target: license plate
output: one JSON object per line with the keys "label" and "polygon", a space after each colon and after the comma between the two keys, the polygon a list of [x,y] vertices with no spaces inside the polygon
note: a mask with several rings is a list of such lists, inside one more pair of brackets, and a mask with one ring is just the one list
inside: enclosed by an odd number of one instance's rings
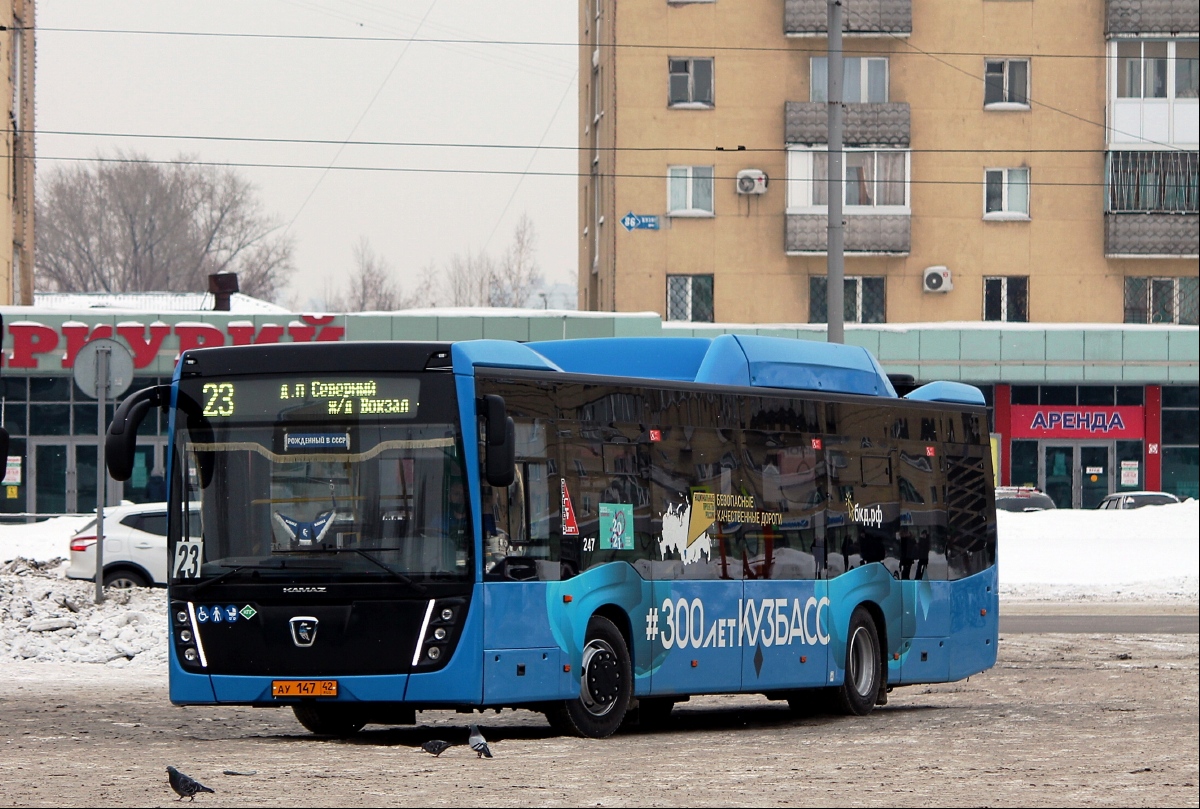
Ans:
{"label": "license plate", "polygon": [[338,693],[338,682],[334,680],[273,680],[272,685],[272,697],[336,697]]}

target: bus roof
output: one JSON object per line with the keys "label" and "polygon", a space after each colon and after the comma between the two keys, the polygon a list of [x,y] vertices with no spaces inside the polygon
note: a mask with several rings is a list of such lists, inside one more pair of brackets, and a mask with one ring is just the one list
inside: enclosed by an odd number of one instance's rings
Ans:
{"label": "bus roof", "polygon": [[[452,352],[454,372],[472,374],[475,367],[497,367],[731,386],[803,390],[897,398],[896,392],[878,361],[863,347],[775,337],[744,335],[723,335],[713,338],[612,337],[524,343],[495,340],[481,340],[453,343]],[[976,388],[958,383],[942,382],[914,390],[907,399],[984,405],[982,394]]]}

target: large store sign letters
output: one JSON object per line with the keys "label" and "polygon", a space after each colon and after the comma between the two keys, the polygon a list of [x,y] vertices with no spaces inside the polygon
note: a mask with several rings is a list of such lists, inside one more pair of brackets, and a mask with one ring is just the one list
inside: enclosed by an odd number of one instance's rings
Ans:
{"label": "large store sign letters", "polygon": [[287,342],[319,342],[344,340],[346,328],[335,324],[336,315],[304,315],[286,325],[270,323],[256,325],[249,321],[233,321],[223,324],[196,322],[165,323],[158,321],[149,324],[133,321],[118,323],[115,327],[109,324],[92,325],[81,322],[67,322],[55,328],[32,320],[8,323],[8,332],[12,339],[11,350],[3,356],[4,364],[12,368],[38,368],[41,355],[59,354],[62,369],[71,369],[79,352],[87,343],[100,338],[123,338],[133,354],[135,369],[148,368],[165,349],[176,357],[193,348]]}
{"label": "large store sign letters", "polygon": [[1144,408],[1139,406],[1024,406],[1014,405],[1011,412],[1012,438],[1116,439],[1142,439],[1144,435]]}

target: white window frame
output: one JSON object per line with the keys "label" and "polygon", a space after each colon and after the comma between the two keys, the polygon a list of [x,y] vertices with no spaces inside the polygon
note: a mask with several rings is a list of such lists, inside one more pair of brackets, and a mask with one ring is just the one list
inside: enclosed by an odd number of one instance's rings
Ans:
{"label": "white window frame", "polygon": [[[986,57],[984,67],[984,109],[990,111],[1028,111],[1030,107],[1032,76],[1032,60],[1027,57]],[[1011,78],[1010,65],[1018,62],[1023,63],[1025,67],[1025,83],[1024,94],[1025,102],[1016,102],[1005,100],[998,102],[986,102],[988,68],[990,64],[999,63],[1003,64],[1003,73],[1002,94],[1004,99],[1009,98]]]}
{"label": "white window frame", "polygon": [[[715,59],[711,57],[668,57],[668,109],[699,109],[706,110],[715,108]],[[671,65],[675,62],[686,62],[688,66],[687,76],[688,80],[688,101],[676,102],[671,101],[671,82],[676,73],[671,72]],[[710,63],[710,71],[709,75],[710,85],[708,89],[711,101],[696,101],[695,71],[694,64],[700,61],[704,61]]]}
{"label": "white window frame", "polygon": [[[982,322],[1029,322],[1028,316],[1030,307],[1029,282],[1029,276],[984,276],[984,294],[982,304]],[[1025,305],[1026,321],[1013,321],[1009,319],[1009,281],[1013,278],[1023,278],[1025,282]],[[999,281],[1001,287],[1000,316],[999,320],[987,320],[987,287],[989,281]]]}
{"label": "white window frame", "polygon": [[[1031,219],[1032,196],[1031,187],[1031,170],[1027,167],[992,167],[986,169],[983,186],[983,219],[987,221],[1027,221]],[[1012,186],[1012,172],[1024,172],[1026,179],[1026,211],[1011,211],[1010,190]],[[1002,210],[988,212],[987,207],[987,190],[989,175],[995,172],[1003,172],[1001,189],[1002,195]]]}
{"label": "white window frame", "polygon": [[[715,216],[715,175],[714,166],[684,166],[674,165],[668,167],[667,178],[667,216],[679,218],[710,218]],[[709,173],[708,179],[712,189],[711,194],[713,209],[695,208],[695,184],[697,179],[695,175],[695,169],[707,169]],[[680,178],[686,183],[685,200],[685,207],[678,209],[671,209],[672,189],[672,184]],[[675,173],[680,171],[686,172],[682,175]]]}
{"label": "white window frame", "polygon": [[[711,279],[715,283],[715,277],[711,274],[700,273],[691,275],[685,274],[667,274],[667,297],[665,311],[665,320],[672,322],[691,322],[706,323],[716,321],[701,321],[695,320],[694,298],[694,283],[696,278],[703,277]],[[687,317],[674,317],[671,310],[672,292],[671,286],[674,279],[682,279],[686,281],[684,299],[687,312]],[[713,303],[715,311],[715,299]]]}
{"label": "white window frame", "polygon": [[[814,155],[828,153],[827,145],[814,146],[790,146],[787,153],[788,167],[787,185],[788,189],[787,214],[823,214],[827,212],[827,204],[814,204]],[[911,151],[907,149],[865,148],[856,147],[844,149],[845,154],[865,152],[895,154],[900,153],[904,154],[904,205],[843,205],[843,212],[847,215],[911,215]]]}
{"label": "white window frame", "polygon": [[[864,57],[843,57],[844,66],[843,73],[848,69],[844,64],[854,60],[860,62],[860,75],[858,93],[860,101],[847,103],[888,103],[890,99],[890,69],[889,58],[885,56],[866,56]],[[826,62],[828,57],[811,57],[810,62],[810,102],[821,103],[826,103],[828,93],[827,84],[828,78],[827,69],[822,71],[827,78],[824,83],[815,80],[817,72],[814,66],[819,62]],[[884,97],[882,101],[864,101],[860,99],[869,99],[869,71],[871,62],[882,62],[884,71]],[[843,83],[843,95],[844,101],[848,94],[848,87]]]}
{"label": "white window frame", "polygon": [[[1151,148],[1163,144],[1194,146],[1200,137],[1200,128],[1194,123],[1200,114],[1200,99],[1192,96],[1179,97],[1177,83],[1178,46],[1183,43],[1197,43],[1197,37],[1138,36],[1114,38],[1108,42],[1108,82],[1107,99],[1109,129],[1107,135],[1107,142],[1144,144]],[[1167,46],[1165,83],[1165,97],[1145,96],[1145,44],[1162,42]],[[1138,44],[1140,49],[1138,77],[1139,95],[1118,96],[1122,67],[1120,53],[1121,45]]]}

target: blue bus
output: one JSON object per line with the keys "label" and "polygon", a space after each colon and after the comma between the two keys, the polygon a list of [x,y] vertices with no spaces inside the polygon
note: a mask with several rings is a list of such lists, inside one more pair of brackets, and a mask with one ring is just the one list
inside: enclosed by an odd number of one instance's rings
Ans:
{"label": "blue bus", "polygon": [[935,381],[900,396],[876,360],[862,348],[779,338],[727,335],[714,338],[602,338],[533,343],[499,341],[288,344],[199,349],[183,353],[172,382],[132,394],[117,409],[105,442],[111,475],[129,477],[139,424],[152,406],[169,412],[170,698],[174,703],[286,706],[315,734],[349,735],[368,723],[411,724],[420,710],[523,708],[541,712],[562,733],[603,739],[624,725],[666,722],[675,704],[701,694],[756,693],[807,711],[815,705],[864,716],[899,686],[960,680],[995,664],[998,627],[995,511],[987,412],[979,390],[961,383]]}

